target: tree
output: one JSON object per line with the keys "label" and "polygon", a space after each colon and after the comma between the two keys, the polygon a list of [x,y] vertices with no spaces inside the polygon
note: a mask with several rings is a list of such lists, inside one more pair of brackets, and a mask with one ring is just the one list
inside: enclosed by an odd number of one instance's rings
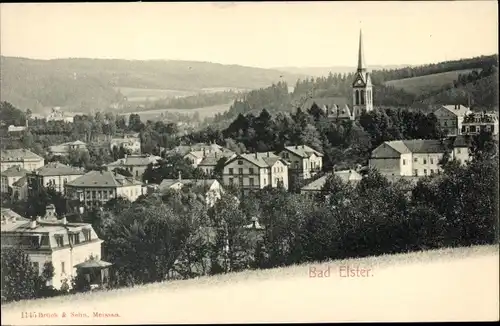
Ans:
{"label": "tree", "polygon": [[2,274],[2,286],[1,290],[2,302],[15,301],[26,299],[31,299],[35,298],[39,290],[40,282],[37,271],[34,268],[28,256],[24,251],[20,249],[7,248],[2,250],[1,254]]}

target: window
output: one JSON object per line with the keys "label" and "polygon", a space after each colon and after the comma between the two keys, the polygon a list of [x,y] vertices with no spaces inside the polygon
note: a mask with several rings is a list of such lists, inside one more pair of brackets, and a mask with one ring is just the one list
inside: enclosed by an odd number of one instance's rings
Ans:
{"label": "window", "polygon": [[104,200],[108,200],[108,192],[106,189],[103,193],[103,198]]}
{"label": "window", "polygon": [[62,235],[57,235],[55,236],[56,242],[58,247],[63,247],[64,245],[64,239]]}
{"label": "window", "polygon": [[83,230],[83,234],[84,234],[85,241],[90,241],[91,239],[91,231],[87,229],[85,230]]}
{"label": "window", "polygon": [[296,170],[298,167],[298,162],[294,162],[294,166]]}
{"label": "window", "polygon": [[434,170],[432,169],[430,169],[430,174],[433,175],[434,174]]}
{"label": "window", "polygon": [[249,174],[254,174],[254,169],[253,168],[249,168]]}
{"label": "window", "polygon": [[430,163],[433,164],[434,164],[434,162],[433,158],[430,158]]}
{"label": "window", "polygon": [[64,178],[63,183],[66,184],[67,184],[68,180],[67,182],[67,178]]}
{"label": "window", "polygon": [[135,176],[138,177],[139,176],[139,172],[137,169],[135,172]]}
{"label": "window", "polygon": [[95,201],[96,197],[96,191],[94,191],[96,190],[92,191],[92,199],[94,199]]}
{"label": "window", "polygon": [[424,171],[424,175],[427,175],[427,169],[422,170]]}
{"label": "window", "polygon": [[242,160],[238,160],[238,165],[243,165],[243,161]]}
{"label": "window", "polygon": [[417,176],[418,176],[418,171],[416,168],[414,171],[414,175]]}
{"label": "window", "polygon": [[61,263],[61,273],[66,273],[65,270],[65,263],[63,260]]}
{"label": "window", "polygon": [[285,158],[289,158],[289,153],[287,152],[285,152],[284,155]]}
{"label": "window", "polygon": [[238,171],[238,172],[241,176],[243,173],[243,168],[239,168]]}
{"label": "window", "polygon": [[460,154],[461,152],[460,148],[457,148],[457,154]]}
{"label": "window", "polygon": [[240,177],[239,180],[239,185],[242,186],[243,186],[243,177]]}
{"label": "window", "polygon": [[406,165],[406,161],[407,160],[403,159],[403,165]]}
{"label": "window", "polygon": [[249,178],[249,182],[250,186],[254,186],[254,179],[253,178]]}
{"label": "window", "polygon": [[471,132],[475,133],[476,131],[476,126],[470,126],[470,132]]}
{"label": "window", "polygon": [[423,164],[427,164],[427,161],[424,157],[423,162]]}
{"label": "window", "polygon": [[418,158],[414,158],[414,162],[418,162]]}
{"label": "window", "polygon": [[266,185],[267,184],[267,180],[265,177],[263,180],[263,184]]}
{"label": "window", "polygon": [[79,238],[79,234],[69,234],[69,239],[70,243],[75,244],[79,244],[80,242]]}
{"label": "window", "polygon": [[233,185],[234,183],[234,179],[233,178],[229,178],[229,184]]}
{"label": "window", "polygon": [[232,175],[234,174],[234,172],[233,168],[229,168],[229,174]]}
{"label": "window", "polygon": [[40,273],[39,268],[39,263],[37,262],[32,262],[32,266],[34,270],[35,270],[37,275],[41,274]]}

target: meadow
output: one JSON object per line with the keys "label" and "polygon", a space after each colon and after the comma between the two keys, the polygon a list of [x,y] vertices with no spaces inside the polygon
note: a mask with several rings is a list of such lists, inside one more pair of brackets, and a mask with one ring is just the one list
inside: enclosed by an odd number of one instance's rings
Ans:
{"label": "meadow", "polygon": [[153,121],[159,121],[164,119],[161,113],[177,113],[187,115],[193,115],[197,112],[202,120],[207,117],[212,117],[219,113],[223,113],[229,110],[232,103],[233,102],[225,104],[212,106],[203,107],[194,109],[185,110],[187,109],[179,109],[171,108],[167,109],[151,110],[138,111],[134,112],[120,114],[128,117],[131,114],[139,114],[142,121],[152,120]]}
{"label": "meadow", "polygon": [[[2,324],[64,324],[183,323],[303,322],[362,321],[460,321],[498,320],[499,286],[499,262],[498,245],[458,248],[449,248],[411,253],[316,263],[264,270],[247,271],[180,281],[165,282],[103,292],[84,293],[75,295],[10,303],[2,306]],[[341,277],[340,268],[345,267],[371,269],[370,277]],[[46,318],[21,319],[21,312],[57,313],[58,317]],[[312,268],[319,270],[330,270],[328,277],[311,277]],[[93,317],[94,312],[116,314],[117,317]],[[68,318],[69,312],[86,314],[87,317]],[[62,312],[67,314],[67,318],[61,317]]]}
{"label": "meadow", "polygon": [[465,70],[457,70],[453,71],[422,76],[388,81],[384,83],[387,86],[392,86],[399,89],[402,89],[407,92],[414,94],[418,96],[423,94],[430,93],[441,90],[445,87],[449,86],[453,86],[453,82],[458,79],[458,74],[467,74],[473,71],[479,69],[467,69]]}
{"label": "meadow", "polygon": [[164,89],[142,88],[120,87],[114,87],[115,90],[120,91],[123,95],[127,97],[127,102],[138,102],[153,101],[161,99],[170,98],[175,98],[192,96],[197,94],[206,93],[215,93],[227,91],[249,91],[250,89],[237,88],[231,87],[226,87],[204,88],[197,90],[186,90]]}

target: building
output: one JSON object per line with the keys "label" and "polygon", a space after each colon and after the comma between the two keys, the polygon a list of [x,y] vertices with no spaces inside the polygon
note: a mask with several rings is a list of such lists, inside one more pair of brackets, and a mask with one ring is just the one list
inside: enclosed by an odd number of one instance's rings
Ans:
{"label": "building", "polygon": [[201,169],[206,175],[212,175],[214,172],[215,168],[217,164],[221,158],[226,158],[226,160],[228,160],[232,158],[236,155],[233,151],[225,150],[221,152],[216,152],[208,154],[205,155],[202,159],[197,165],[197,167]]}
{"label": "building", "polygon": [[130,151],[131,154],[141,154],[141,141],[139,135],[140,134],[126,134],[122,137],[116,138],[112,138],[110,141],[110,150],[112,151],[114,147],[118,148],[122,147],[126,150]]}
{"label": "building", "polygon": [[203,193],[204,198],[205,202],[208,207],[212,207],[216,202],[221,197],[224,192],[222,185],[215,179],[204,179],[200,180],[188,179],[182,179],[180,173],[178,179],[163,179],[158,188],[158,191],[163,192],[170,190],[179,190],[186,186],[191,186],[200,189]]}
{"label": "building", "polygon": [[206,157],[214,157],[220,154],[219,158],[224,156],[229,157],[234,153],[215,143],[210,144],[202,143],[197,143],[192,145],[182,145],[178,146],[171,150],[167,152],[167,155],[180,155],[192,162],[193,167],[197,167]]}
{"label": "building", "polygon": [[36,196],[41,189],[47,188],[51,188],[63,194],[65,191],[65,185],[70,182],[84,175],[85,173],[83,168],[79,168],[66,165],[59,162],[50,162],[44,166],[28,174],[27,173],[28,191],[28,195]]}
{"label": "building", "polygon": [[75,117],[67,115],[66,113],[62,111],[60,107],[54,107],[51,112],[46,118],[46,120],[47,122],[52,121],[62,121],[68,123],[73,123]]}
{"label": "building", "polygon": [[25,131],[27,127],[25,126],[19,126],[9,125],[8,128],[8,132],[10,133],[23,132]]}
{"label": "building", "polygon": [[12,195],[11,199],[14,200],[26,200],[28,197],[28,185],[27,176],[25,175],[12,184]]}
{"label": "building", "polygon": [[158,156],[148,155],[127,155],[126,153],[125,157],[109,164],[105,167],[110,171],[111,171],[117,168],[121,168],[130,172],[133,177],[139,180],[142,180],[142,177],[149,164],[156,164],[162,158]]}
{"label": "building", "polygon": [[26,149],[12,149],[8,150],[1,150],[0,156],[1,162],[1,170],[2,172],[11,167],[15,166],[19,166],[26,170],[32,171],[38,169],[44,165],[44,159],[38,155]]}
{"label": "building", "polygon": [[262,189],[267,186],[276,187],[280,185],[288,190],[288,165],[290,164],[279,156],[269,152],[257,153],[241,154],[236,155],[226,162],[223,171],[223,185],[233,185],[237,186],[243,190],[251,190]]}
{"label": "building", "polygon": [[447,152],[450,159],[456,159],[462,163],[470,160],[470,152],[468,140],[461,136],[459,136],[445,140],[407,140],[387,141],[382,144],[373,150],[369,162],[369,166],[376,169],[384,175],[391,176],[414,176],[418,177],[436,174],[441,172],[440,162]]}
{"label": "building", "polygon": [[121,197],[128,199],[130,201],[134,201],[143,194],[143,183],[131,177],[126,177],[115,172],[107,171],[91,171],[66,184],[66,194],[69,199],[78,203],[80,207],[86,208],[99,207],[114,198]]}
{"label": "building", "polygon": [[12,185],[17,181],[22,178],[26,176],[26,174],[31,172],[19,166],[13,166],[0,173],[1,179],[1,192],[4,193],[9,193],[12,189]]}
{"label": "building", "polygon": [[462,126],[463,121],[465,116],[470,114],[471,110],[467,107],[462,105],[456,104],[458,105],[444,105],[435,110],[434,113],[438,121],[442,131],[444,132],[446,136],[455,136],[461,134]]}
{"label": "building", "polygon": [[87,146],[87,144],[81,141],[77,140],[78,141],[64,143],[59,145],[54,145],[49,147],[49,153],[54,156],[67,156],[70,152],[71,151],[88,151]]}
{"label": "building", "polygon": [[323,166],[322,162],[323,154],[306,145],[298,145],[294,146],[286,146],[284,150],[279,153],[279,156],[291,164],[289,164],[288,172],[290,177],[290,181],[295,180],[305,180],[309,179],[321,171]]}
{"label": "building", "polygon": [[[303,110],[308,110],[315,104],[326,113],[328,118],[334,120],[343,120],[347,119],[354,120],[358,118],[363,112],[369,112],[373,110],[373,86],[371,80],[371,76],[367,69],[364,53],[362,33],[360,30],[359,41],[357,68],[352,85],[352,98],[348,99],[340,97],[316,98],[311,98],[306,101],[302,107]],[[350,103],[352,107],[348,107]]]}
{"label": "building", "polygon": [[[320,193],[327,179],[332,173],[331,172],[315,180],[301,188],[301,194],[308,196],[313,196]],[[362,175],[354,170],[350,169],[348,170],[336,171],[332,174],[334,174],[340,178],[343,182],[352,184],[354,187],[362,179]]]}
{"label": "building", "polygon": [[476,135],[483,131],[492,133],[492,135],[498,135],[499,127],[498,118],[496,114],[483,112],[484,113],[471,113],[465,116],[461,128],[461,135]]}
{"label": "building", "polygon": [[26,252],[36,271],[41,275],[45,263],[52,262],[54,269],[54,275],[49,284],[59,289],[65,281],[71,288],[71,280],[76,274],[75,265],[82,263],[92,256],[97,258],[101,256],[101,245],[103,241],[99,239],[91,224],[83,223],[68,223],[65,217],[58,221],[53,213],[53,207],[47,207],[47,216],[33,220],[26,219],[11,211],[2,209],[1,234],[1,246],[2,250],[9,248],[19,248]]}

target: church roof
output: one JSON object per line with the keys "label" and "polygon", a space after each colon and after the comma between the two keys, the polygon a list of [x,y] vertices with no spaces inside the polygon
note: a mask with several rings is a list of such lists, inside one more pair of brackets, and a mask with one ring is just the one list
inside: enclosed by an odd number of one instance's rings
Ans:
{"label": "church roof", "polygon": [[359,39],[358,59],[358,65],[357,67],[358,71],[366,71],[366,65],[364,55],[363,43],[362,38],[362,30],[360,30]]}
{"label": "church roof", "polygon": [[333,107],[333,105],[342,106],[348,105],[349,102],[347,98],[343,97],[319,97],[317,98],[310,98],[306,101],[302,107],[303,110],[309,110],[315,103],[322,110],[325,106],[328,110],[329,109]]}

